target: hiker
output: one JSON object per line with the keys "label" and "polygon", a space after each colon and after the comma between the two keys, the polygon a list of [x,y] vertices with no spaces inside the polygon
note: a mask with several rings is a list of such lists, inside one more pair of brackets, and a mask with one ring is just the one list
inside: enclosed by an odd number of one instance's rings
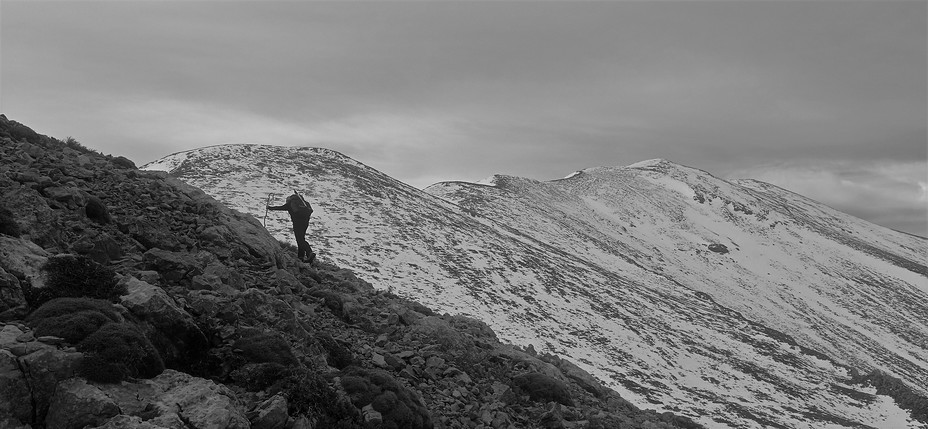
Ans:
{"label": "hiker", "polygon": [[313,209],[299,194],[295,193],[288,197],[283,205],[277,206],[267,206],[267,210],[283,211],[287,211],[291,218],[294,232],[298,247],[298,259],[302,262],[307,262],[311,264],[315,260],[316,256],[311,247],[305,238],[306,232]]}

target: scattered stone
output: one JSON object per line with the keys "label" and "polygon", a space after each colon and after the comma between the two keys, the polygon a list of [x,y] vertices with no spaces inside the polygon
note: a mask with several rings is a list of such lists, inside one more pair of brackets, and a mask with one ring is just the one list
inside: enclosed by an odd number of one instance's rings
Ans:
{"label": "scattered stone", "polygon": [[51,345],[59,345],[64,343],[64,339],[56,336],[41,336],[36,339],[36,340],[43,343]]}
{"label": "scattered stone", "polygon": [[386,368],[389,366],[386,361],[383,355],[380,354],[376,352],[372,354],[372,363],[376,366],[380,367],[381,368]]}
{"label": "scattered stone", "polygon": [[379,425],[383,423],[383,418],[382,413],[375,410],[372,405],[368,404],[362,408],[362,416],[366,424],[373,425]]}

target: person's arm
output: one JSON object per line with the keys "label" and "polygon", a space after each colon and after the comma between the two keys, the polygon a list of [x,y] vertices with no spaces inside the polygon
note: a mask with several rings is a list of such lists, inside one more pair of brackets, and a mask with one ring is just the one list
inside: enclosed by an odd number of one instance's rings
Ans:
{"label": "person's arm", "polygon": [[283,211],[287,211],[288,209],[288,205],[286,202],[285,204],[278,206],[269,206],[268,204],[267,208],[268,210]]}

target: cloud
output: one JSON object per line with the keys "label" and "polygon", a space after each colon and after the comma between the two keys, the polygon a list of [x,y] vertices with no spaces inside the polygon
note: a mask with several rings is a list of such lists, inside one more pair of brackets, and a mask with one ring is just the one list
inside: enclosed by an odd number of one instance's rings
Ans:
{"label": "cloud", "polygon": [[928,238],[928,161],[850,161],[814,162],[804,161],[761,166],[729,173],[728,178],[752,178],[776,185],[826,204],[836,209],[883,226],[918,235]]}

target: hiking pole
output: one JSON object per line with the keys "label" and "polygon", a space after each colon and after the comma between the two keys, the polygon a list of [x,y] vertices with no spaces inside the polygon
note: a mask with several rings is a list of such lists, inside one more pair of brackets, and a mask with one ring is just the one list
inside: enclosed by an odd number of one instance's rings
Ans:
{"label": "hiking pole", "polygon": [[266,210],[265,212],[263,224],[266,229],[266,218],[267,218],[269,202],[270,202],[271,198],[274,194],[272,193],[270,193],[267,200],[266,205]]}

